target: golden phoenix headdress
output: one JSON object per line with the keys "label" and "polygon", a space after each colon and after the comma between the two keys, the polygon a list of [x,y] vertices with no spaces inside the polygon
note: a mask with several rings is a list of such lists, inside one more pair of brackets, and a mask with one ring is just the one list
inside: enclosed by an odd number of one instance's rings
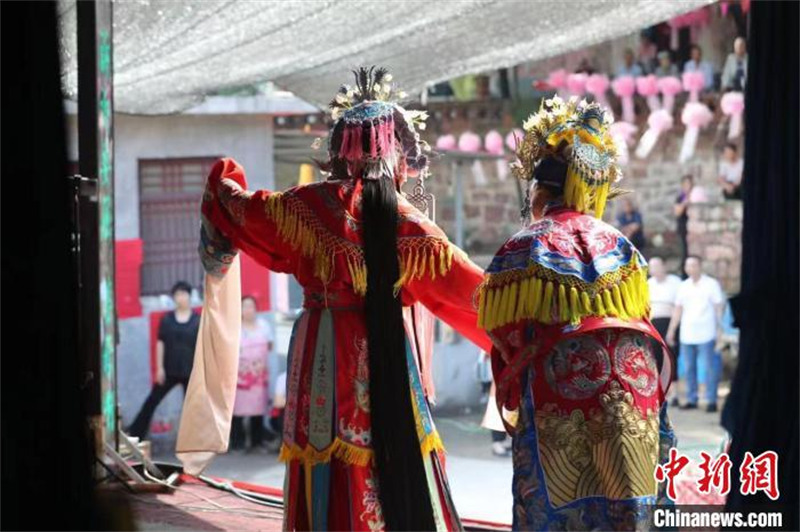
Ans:
{"label": "golden phoenix headdress", "polygon": [[524,136],[518,143],[516,153],[518,161],[512,165],[512,173],[520,179],[531,180],[536,177],[536,169],[542,161],[551,158],[562,160],[567,166],[566,177],[563,186],[565,204],[582,213],[592,212],[596,218],[601,218],[608,198],[622,191],[612,188],[612,184],[620,180],[623,175],[617,163],[616,147],[608,129],[613,122],[613,116],[598,103],[572,98],[567,101],[555,96],[543,101],[539,111],[528,118],[523,124]]}

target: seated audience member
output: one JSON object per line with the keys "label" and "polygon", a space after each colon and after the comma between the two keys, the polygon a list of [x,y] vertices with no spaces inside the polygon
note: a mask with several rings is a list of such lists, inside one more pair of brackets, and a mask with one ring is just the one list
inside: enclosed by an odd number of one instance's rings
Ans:
{"label": "seated audience member", "polygon": [[631,242],[638,249],[642,251],[646,244],[643,228],[643,220],[640,212],[635,207],[631,198],[624,198],[622,201],[622,208],[617,217],[617,224],[620,230]]}
{"label": "seated audience member", "polygon": [[672,62],[671,53],[667,50],[663,50],[658,53],[658,66],[653,73],[658,77],[677,76],[679,75],[677,66]]}
{"label": "seated audience member", "polygon": [[737,37],[734,42],[734,52],[728,55],[723,69],[721,83],[723,91],[743,91],[746,84],[747,72],[747,55],[746,42],[743,37]]}
{"label": "seated audience member", "polygon": [[699,45],[694,44],[691,48],[691,59],[684,64],[684,72],[700,72],[703,74],[705,83],[704,88],[705,90],[709,90],[713,89],[714,81],[714,70],[710,62],[702,59],[702,50]]}
{"label": "seated audience member", "polygon": [[720,162],[717,181],[721,187],[725,199],[741,199],[741,184],[743,173],[743,159],[739,156],[736,144],[732,143],[725,144],[722,159]]}
{"label": "seated audience member", "polygon": [[635,77],[642,76],[644,72],[642,68],[635,60],[633,49],[628,48],[624,50],[623,63],[616,71],[616,77],[630,76]]}

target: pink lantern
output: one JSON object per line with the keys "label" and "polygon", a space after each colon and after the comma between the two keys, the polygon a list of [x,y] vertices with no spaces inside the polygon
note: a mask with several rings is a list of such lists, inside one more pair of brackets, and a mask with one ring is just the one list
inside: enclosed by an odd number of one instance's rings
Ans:
{"label": "pink lantern", "polygon": [[484,144],[486,151],[492,154],[497,155],[504,155],[504,140],[502,136],[497,131],[493,130],[487,133],[484,140]]}
{"label": "pink lantern", "polygon": [[596,101],[603,106],[607,106],[607,102],[605,94],[610,85],[609,78],[603,74],[592,74],[587,77],[585,87],[587,92],[593,95]]}
{"label": "pink lantern", "polygon": [[505,140],[505,144],[507,148],[511,151],[516,151],[517,147],[517,144],[522,142],[524,135],[524,131],[518,128],[514,128],[506,135]]}
{"label": "pink lantern", "polygon": [[658,78],[657,83],[659,89],[662,95],[662,107],[671,113],[674,107],[675,96],[683,90],[683,86],[681,81],[679,78],[672,76],[667,76],[669,77]]}
{"label": "pink lantern", "polygon": [[562,95],[567,83],[567,71],[564,69],[559,69],[549,73],[547,80],[547,84],[552,88],[556,90],[559,95]]}
{"label": "pink lantern", "polygon": [[634,78],[631,76],[620,76],[611,82],[613,92],[622,100],[622,113],[623,121],[632,123],[635,122],[635,116],[633,98],[636,86]]}
{"label": "pink lantern", "polygon": [[690,101],[694,102],[698,101],[700,92],[705,87],[705,78],[702,72],[698,71],[692,72],[684,72],[682,76],[684,89],[690,93]]}
{"label": "pink lantern", "polygon": [[687,102],[682,112],[682,121],[686,128],[679,158],[679,162],[684,163],[690,159],[694,153],[700,128],[705,127],[713,119],[713,114],[707,106],[701,103],[695,102]]}
{"label": "pink lantern", "polygon": [[742,92],[728,92],[722,96],[720,103],[720,107],[723,113],[730,117],[730,121],[728,135],[728,139],[734,139],[741,134],[742,122],[742,116],[744,108],[744,97]]}
{"label": "pink lantern", "polygon": [[708,203],[708,196],[704,187],[700,186],[694,186],[691,191],[689,197],[689,203]]}
{"label": "pink lantern", "polygon": [[657,142],[662,132],[672,129],[674,121],[671,113],[664,109],[660,109],[652,112],[648,118],[648,128],[640,139],[636,151],[637,158],[646,158],[650,153]]}
{"label": "pink lantern", "polygon": [[457,146],[456,140],[454,136],[450,134],[438,137],[436,143],[436,149],[444,151],[455,150]]}
{"label": "pink lantern", "polygon": [[636,83],[637,91],[641,96],[645,97],[651,112],[658,110],[661,106],[658,97],[659,90],[656,76],[651,74],[651,75],[636,77]]}
{"label": "pink lantern", "polygon": [[622,165],[626,165],[629,161],[629,154],[628,145],[631,140],[638,127],[630,123],[620,121],[612,123],[609,129],[609,133],[614,141],[617,152],[617,160]]}
{"label": "pink lantern", "polygon": [[461,134],[458,141],[458,149],[465,152],[476,152],[480,151],[481,147],[481,140],[480,136],[472,132],[467,131]]}
{"label": "pink lantern", "polygon": [[571,95],[581,96],[586,92],[586,87],[587,75],[583,73],[573,73],[568,75],[566,80],[567,90]]}

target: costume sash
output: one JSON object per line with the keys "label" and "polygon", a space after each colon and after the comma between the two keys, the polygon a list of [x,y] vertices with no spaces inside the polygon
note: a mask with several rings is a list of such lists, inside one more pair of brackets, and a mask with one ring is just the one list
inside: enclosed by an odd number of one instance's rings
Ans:
{"label": "costume sash", "polygon": [[176,446],[176,454],[183,464],[185,473],[198,476],[210,463],[215,456],[227,451],[237,383],[241,321],[241,301],[240,260],[237,255],[233,260],[228,271],[223,276],[205,275],[205,295],[201,320],[195,351],[193,367],[184,402]]}

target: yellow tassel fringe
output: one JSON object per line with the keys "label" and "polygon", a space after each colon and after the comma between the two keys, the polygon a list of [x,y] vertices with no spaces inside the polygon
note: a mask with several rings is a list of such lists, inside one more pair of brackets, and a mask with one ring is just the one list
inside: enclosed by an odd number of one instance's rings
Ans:
{"label": "yellow tassel fringe", "polygon": [[[292,460],[298,460],[309,466],[330,462],[332,458],[351,465],[364,466],[371,464],[374,457],[373,449],[358,447],[337,437],[326,449],[319,451],[309,445],[304,450],[295,444],[283,444],[280,451],[279,458],[280,462],[288,462]],[[426,436],[420,444],[422,455],[445,450],[438,432],[434,431]]]}
{"label": "yellow tassel fringe", "polygon": [[573,208],[579,212],[584,213],[592,212],[596,218],[601,219],[603,215],[610,188],[610,184],[607,182],[597,185],[590,185],[584,180],[576,169],[570,166],[567,173],[564,191],[564,201],[566,205]]}
{"label": "yellow tassel fringe", "polygon": [[649,316],[649,294],[646,269],[627,265],[619,271],[592,284],[581,283],[577,286],[573,279],[563,276],[549,279],[543,278],[545,274],[536,266],[523,272],[510,275],[506,272],[489,276],[480,290],[478,325],[485,330],[490,330],[525,319],[537,321],[544,324],[559,323],[577,324],[582,318],[590,316],[607,317],[616,317],[626,320]]}
{"label": "yellow tassel fringe", "polygon": [[[345,240],[329,232],[301,199],[281,193],[274,193],[267,198],[265,209],[266,213],[277,226],[278,234],[305,258],[312,259],[314,263],[314,275],[326,285],[333,277],[333,266],[335,256],[340,253],[344,255],[347,267],[355,292],[360,295],[365,295],[367,286],[367,272],[362,249],[358,244]],[[434,236],[423,236],[419,237],[398,237],[398,258],[400,265],[400,276],[394,285],[396,292],[410,280],[418,280],[427,274],[432,281],[438,275],[445,275],[450,271],[456,250],[447,240]]]}

